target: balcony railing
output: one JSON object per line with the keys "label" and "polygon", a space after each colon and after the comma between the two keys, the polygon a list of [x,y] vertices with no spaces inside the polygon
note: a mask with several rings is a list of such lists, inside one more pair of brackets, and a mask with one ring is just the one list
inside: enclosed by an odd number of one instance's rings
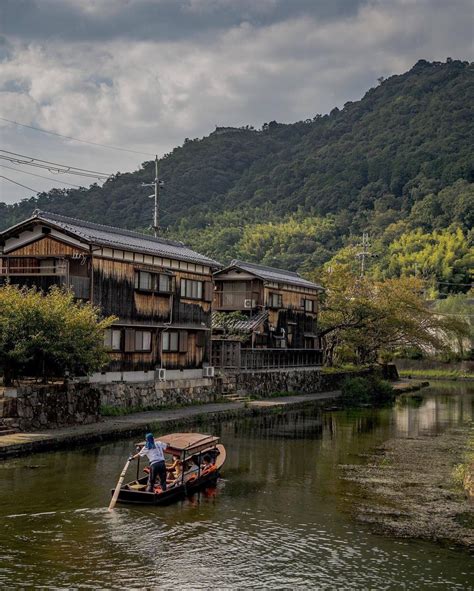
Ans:
{"label": "balcony railing", "polygon": [[322,365],[322,351],[313,349],[241,349],[240,354],[240,368],[245,370],[274,369],[298,367],[312,367]]}
{"label": "balcony railing", "polygon": [[240,370],[254,370],[277,369],[305,367],[317,367],[322,365],[322,351],[314,349],[242,349],[240,341],[222,340],[212,340],[212,365],[221,369]]}
{"label": "balcony railing", "polygon": [[59,264],[48,266],[8,266],[2,265],[0,268],[0,276],[65,276],[67,273],[67,265],[64,263],[57,263]]}
{"label": "balcony railing", "polygon": [[67,286],[71,288],[75,296],[79,299],[89,299],[90,295],[90,278],[86,276],[82,276],[68,275],[68,268],[66,263],[61,262],[54,265],[46,266],[0,266],[0,278],[4,277],[10,279],[14,284],[29,285],[36,285],[38,288],[46,290],[53,285]]}
{"label": "balcony railing", "polygon": [[251,310],[256,308],[259,304],[259,293],[250,291],[217,291],[213,293],[215,297],[214,302],[216,310],[234,311],[241,310]]}

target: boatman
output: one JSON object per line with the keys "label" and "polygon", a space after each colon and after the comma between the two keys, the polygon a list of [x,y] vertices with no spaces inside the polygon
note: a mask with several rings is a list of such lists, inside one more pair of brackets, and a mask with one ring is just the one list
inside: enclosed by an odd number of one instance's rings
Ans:
{"label": "boatman", "polygon": [[163,450],[169,447],[167,443],[159,441],[155,441],[152,433],[147,433],[144,447],[135,455],[130,456],[130,461],[139,457],[147,456],[150,463],[150,469],[147,488],[147,492],[153,492],[156,479],[159,476],[162,491],[166,491],[166,477],[167,473]]}

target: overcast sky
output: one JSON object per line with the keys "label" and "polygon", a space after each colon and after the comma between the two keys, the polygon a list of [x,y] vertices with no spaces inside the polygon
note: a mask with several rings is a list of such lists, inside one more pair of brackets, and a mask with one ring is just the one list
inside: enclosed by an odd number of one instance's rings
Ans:
{"label": "overcast sky", "polygon": [[[255,125],[270,121],[290,122],[308,118],[362,97],[367,89],[375,85],[378,77],[404,72],[418,60],[473,59],[473,0],[0,0],[0,117],[89,141],[115,145],[145,153],[162,155],[189,138],[207,135],[218,125]],[[90,146],[33,131],[0,121],[1,149],[38,158],[111,173],[134,170],[149,157]],[[23,170],[51,177],[49,171],[20,167],[0,159],[0,174],[36,190],[46,190],[65,182],[78,183],[77,177],[62,175],[50,180],[24,174]],[[34,193],[0,178],[0,201],[15,202]]]}

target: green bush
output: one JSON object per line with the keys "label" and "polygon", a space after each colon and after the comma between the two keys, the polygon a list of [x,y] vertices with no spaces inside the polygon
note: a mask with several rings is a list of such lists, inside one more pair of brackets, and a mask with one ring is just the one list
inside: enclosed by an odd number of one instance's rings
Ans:
{"label": "green bush", "polygon": [[76,301],[72,292],[62,290],[55,285],[46,294],[34,288],[20,287],[8,284],[0,286],[0,369],[3,373],[5,386],[25,376],[46,380],[67,375],[87,375],[99,370],[109,361],[109,355],[104,345],[104,331],[117,319],[113,316],[103,319],[99,308],[89,303],[81,303]]}
{"label": "green bush", "polygon": [[392,402],[395,396],[394,390],[390,383],[375,376],[362,377],[346,378],[342,386],[342,400],[343,404],[351,406],[358,405],[378,405]]}

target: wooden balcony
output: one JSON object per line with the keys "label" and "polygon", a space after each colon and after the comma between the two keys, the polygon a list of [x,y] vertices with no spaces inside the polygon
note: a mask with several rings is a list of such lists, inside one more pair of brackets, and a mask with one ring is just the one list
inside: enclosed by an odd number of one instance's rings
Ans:
{"label": "wooden balcony", "polygon": [[69,269],[67,263],[62,261],[50,266],[16,266],[6,265],[4,261],[0,268],[0,279],[8,279],[12,284],[17,285],[30,287],[35,286],[39,289],[46,291],[53,285],[66,286],[72,290],[76,298],[87,300],[90,296],[90,278],[87,276],[78,276],[69,274]]}
{"label": "wooden balcony", "polygon": [[216,291],[214,294],[214,309],[220,311],[238,311],[253,310],[257,308],[260,303],[259,298],[259,292],[245,291]]}

